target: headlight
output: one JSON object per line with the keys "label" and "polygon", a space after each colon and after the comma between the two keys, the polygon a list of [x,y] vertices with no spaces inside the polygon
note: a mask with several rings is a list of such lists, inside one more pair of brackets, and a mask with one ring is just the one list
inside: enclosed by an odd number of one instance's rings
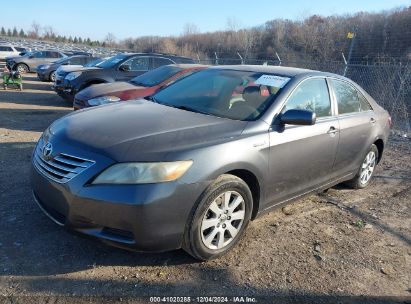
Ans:
{"label": "headlight", "polygon": [[72,72],[68,74],[65,78],[66,80],[70,81],[78,77],[83,73],[81,72]]}
{"label": "headlight", "polygon": [[96,106],[105,104],[115,102],[121,101],[122,100],[118,97],[114,96],[103,96],[95,98],[94,98],[87,101],[87,103],[91,106]]}
{"label": "headlight", "polygon": [[119,163],[108,168],[99,175],[97,177],[91,184],[138,184],[157,183],[173,181],[181,177],[191,166],[193,162],[189,160],[187,161],[164,162],[148,163]]}

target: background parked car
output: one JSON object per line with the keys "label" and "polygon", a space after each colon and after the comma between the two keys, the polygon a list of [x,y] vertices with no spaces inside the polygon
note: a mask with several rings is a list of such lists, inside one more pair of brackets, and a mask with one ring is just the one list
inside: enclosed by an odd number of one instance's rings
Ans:
{"label": "background parked car", "polygon": [[57,93],[66,100],[73,101],[75,94],[87,87],[94,84],[106,83],[118,81],[127,81],[148,71],[164,65],[179,63],[186,63],[191,64],[195,63],[193,59],[189,58],[172,55],[149,53],[120,53],[95,67],[83,68],[65,75],[57,74],[54,88]]}
{"label": "background parked car", "polygon": [[14,47],[10,45],[0,45],[0,59],[5,59],[7,57],[11,56],[15,56],[19,55],[19,51]]}
{"label": "background parked car", "polygon": [[22,56],[7,58],[6,61],[7,67],[10,69],[19,71],[20,73],[24,73],[28,72],[35,71],[38,66],[42,64],[48,64],[56,61],[63,57],[67,57],[67,55],[59,51],[51,50],[42,50],[38,51],[30,52]]}
{"label": "background parked car", "polygon": [[149,96],[172,83],[197,71],[207,68],[207,65],[191,64],[174,64],[160,67],[136,77],[128,82],[118,82],[93,85],[81,91],[75,95],[74,104],[74,109],[77,110],[86,107],[96,106],[113,102],[130,100]]}
{"label": "background parked car", "polygon": [[90,62],[94,61],[96,59],[95,57],[91,57],[87,55],[74,55],[76,56],[64,57],[52,63],[40,65],[37,68],[37,75],[40,80],[45,81],[50,81],[54,82],[55,80],[55,73],[58,68],[62,65],[70,65],[83,66]]}

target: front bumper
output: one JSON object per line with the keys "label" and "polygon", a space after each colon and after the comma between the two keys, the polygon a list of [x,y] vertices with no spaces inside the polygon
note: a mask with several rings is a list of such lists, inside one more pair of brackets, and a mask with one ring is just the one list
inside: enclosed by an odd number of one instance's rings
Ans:
{"label": "front bumper", "polygon": [[139,185],[89,185],[89,180],[108,165],[100,166],[100,161],[96,159],[96,164],[66,183],[59,183],[51,180],[45,176],[33,164],[31,178],[34,197],[40,207],[53,221],[69,230],[97,238],[104,242],[117,247],[140,251],[166,251],[181,248],[185,227],[190,213],[197,199],[206,188],[209,183],[183,184],[175,182]]}
{"label": "front bumper", "polygon": [[73,101],[74,99],[74,95],[73,91],[71,87],[68,87],[63,84],[56,84],[56,83],[51,86],[51,87],[56,93],[64,99],[69,101]]}
{"label": "front bumper", "polygon": [[44,81],[48,81],[49,79],[48,75],[47,75],[46,71],[41,70],[37,70],[37,76],[39,80]]}

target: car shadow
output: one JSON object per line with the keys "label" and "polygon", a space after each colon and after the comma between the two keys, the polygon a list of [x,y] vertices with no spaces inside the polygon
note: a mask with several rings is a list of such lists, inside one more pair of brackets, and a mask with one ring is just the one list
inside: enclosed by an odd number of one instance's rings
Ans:
{"label": "car shadow", "polygon": [[[186,272],[191,274],[192,280],[181,280],[167,276],[166,271],[162,278],[156,280],[140,275],[130,278],[121,277],[115,278],[89,279],[50,277],[14,278],[13,282],[31,293],[37,293],[41,295],[30,297],[39,302],[51,303],[60,300],[74,301],[84,303],[116,303],[120,302],[131,303],[148,303],[153,302],[157,303],[190,302],[209,303],[217,301],[223,303],[293,303],[320,304],[337,303],[348,304],[355,303],[368,304],[409,303],[409,297],[379,296],[362,295],[358,296],[346,295],[342,292],[334,291],[327,293],[322,293],[296,288],[282,288],[278,286],[270,286],[269,280],[264,284],[254,284],[247,282],[238,282],[230,269],[219,267],[186,267]],[[11,297],[10,300],[19,300],[19,296]],[[191,297],[189,299],[183,301],[183,297]]]}

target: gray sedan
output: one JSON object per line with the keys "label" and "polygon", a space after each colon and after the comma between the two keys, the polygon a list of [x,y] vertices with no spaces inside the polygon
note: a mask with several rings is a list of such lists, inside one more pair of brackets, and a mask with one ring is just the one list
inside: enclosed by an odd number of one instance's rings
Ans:
{"label": "gray sedan", "polygon": [[41,209],[55,222],[72,230],[97,238],[112,245],[142,251],[162,251],[183,248],[197,259],[206,260],[223,255],[239,241],[249,222],[264,213],[311,192],[320,191],[342,182],[356,188],[364,188],[369,184],[376,166],[381,159],[387,140],[391,123],[390,116],[360,87],[348,79],[332,74],[294,68],[259,66],[220,66],[206,69],[178,81],[149,98],[126,103],[110,104],[70,114],[56,121],[44,132],[33,153],[32,183],[35,200]]}

